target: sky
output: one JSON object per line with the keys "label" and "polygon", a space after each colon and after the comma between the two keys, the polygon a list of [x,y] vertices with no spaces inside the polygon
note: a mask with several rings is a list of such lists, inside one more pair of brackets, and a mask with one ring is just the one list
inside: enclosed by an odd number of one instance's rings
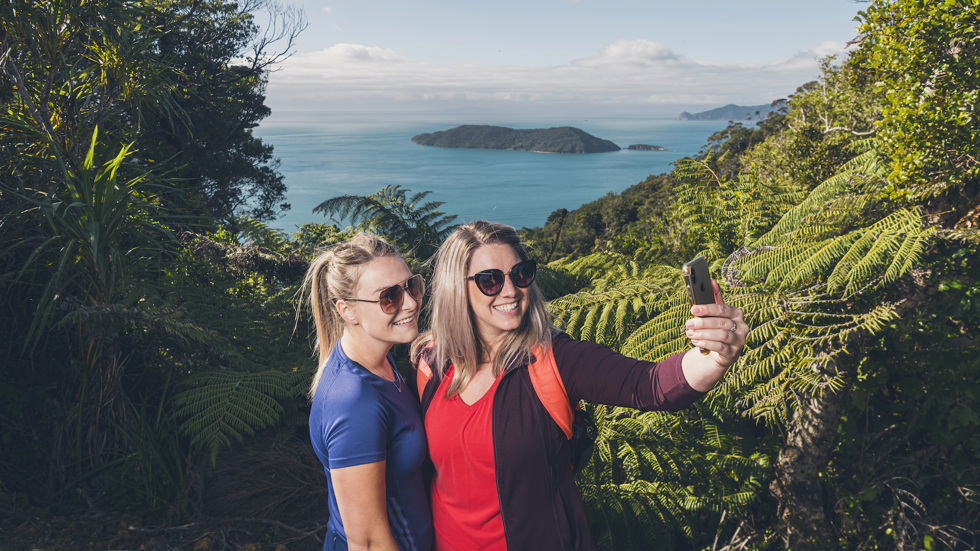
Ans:
{"label": "sky", "polygon": [[480,113],[508,115],[605,116],[676,116],[681,110],[702,111],[728,104],[761,105],[792,94],[797,87],[818,77],[820,57],[846,53],[846,43],[857,36],[856,14],[867,5],[849,0],[778,0],[676,2],[619,0],[497,0],[493,2],[385,0],[301,0],[293,3],[304,10],[310,24],[296,42],[295,53],[270,75],[266,103],[277,112],[382,113]]}

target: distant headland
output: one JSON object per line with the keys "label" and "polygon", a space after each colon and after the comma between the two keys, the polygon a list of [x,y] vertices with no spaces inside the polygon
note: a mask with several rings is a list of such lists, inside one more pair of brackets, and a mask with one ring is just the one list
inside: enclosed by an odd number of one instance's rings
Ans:
{"label": "distant headland", "polygon": [[665,147],[655,145],[639,144],[634,144],[627,147],[628,150],[653,151],[666,151]]}
{"label": "distant headland", "polygon": [[416,135],[411,140],[415,144],[447,148],[495,149],[555,153],[594,153],[618,151],[622,148],[610,141],[599,138],[573,127],[560,127],[544,129],[513,129],[504,127],[484,125],[465,125],[447,130]]}
{"label": "distant headland", "polygon": [[766,118],[771,112],[776,111],[782,107],[785,103],[784,101],[778,101],[771,104],[752,106],[742,106],[731,104],[725,106],[710,110],[693,114],[685,111],[676,117],[677,120],[730,120],[734,121],[753,120],[758,120]]}

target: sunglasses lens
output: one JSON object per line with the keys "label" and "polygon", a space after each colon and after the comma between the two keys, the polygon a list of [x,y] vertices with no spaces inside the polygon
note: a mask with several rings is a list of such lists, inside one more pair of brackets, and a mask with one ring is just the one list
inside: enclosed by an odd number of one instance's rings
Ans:
{"label": "sunglasses lens", "polygon": [[403,298],[403,289],[401,285],[396,285],[391,287],[384,289],[379,296],[379,304],[382,310],[386,314],[393,314],[402,306]]}
{"label": "sunglasses lens", "polygon": [[481,292],[488,296],[492,296],[499,293],[503,287],[504,275],[502,271],[494,269],[478,273],[475,277],[475,281]]}
{"label": "sunglasses lens", "polygon": [[536,272],[536,264],[534,260],[527,260],[519,263],[514,266],[511,271],[511,277],[515,286],[522,288],[527,288],[533,282]]}
{"label": "sunglasses lens", "polygon": [[424,279],[421,274],[416,274],[406,282],[407,290],[414,300],[420,301],[424,295],[425,291],[425,284]]}

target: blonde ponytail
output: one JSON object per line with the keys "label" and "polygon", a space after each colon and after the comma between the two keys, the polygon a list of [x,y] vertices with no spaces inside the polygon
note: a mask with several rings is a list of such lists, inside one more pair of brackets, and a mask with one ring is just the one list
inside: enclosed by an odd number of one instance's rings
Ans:
{"label": "blonde ponytail", "polygon": [[313,314],[316,330],[316,352],[318,360],[318,368],[314,376],[308,395],[309,399],[313,399],[327,360],[334,347],[343,334],[344,322],[336,307],[336,301],[354,296],[359,278],[361,266],[377,258],[392,256],[402,257],[394,247],[379,237],[365,233],[358,233],[348,241],[337,244],[329,250],[319,255],[311,264],[304,278],[303,287],[309,294],[309,306]]}

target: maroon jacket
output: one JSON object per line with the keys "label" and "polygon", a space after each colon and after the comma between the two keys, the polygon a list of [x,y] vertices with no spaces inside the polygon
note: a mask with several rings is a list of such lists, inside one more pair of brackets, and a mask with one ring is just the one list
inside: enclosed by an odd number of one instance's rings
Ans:
{"label": "maroon jacket", "polygon": [[[572,550],[591,551],[595,549],[584,512],[582,500],[574,482],[569,441],[538,398],[531,382],[527,367],[523,365],[502,375],[493,399],[493,436],[496,482],[507,546],[510,551],[536,550]],[[556,364],[572,404],[582,399],[595,403],[646,410],[676,411],[685,407],[705,394],[690,387],[683,375],[681,365],[682,354],[675,355],[658,364],[626,357],[595,343],[573,340],[562,332],[554,336],[553,347]],[[439,385],[439,377],[433,376],[423,389],[421,400],[423,419]],[[426,362],[435,369],[431,356]]]}

